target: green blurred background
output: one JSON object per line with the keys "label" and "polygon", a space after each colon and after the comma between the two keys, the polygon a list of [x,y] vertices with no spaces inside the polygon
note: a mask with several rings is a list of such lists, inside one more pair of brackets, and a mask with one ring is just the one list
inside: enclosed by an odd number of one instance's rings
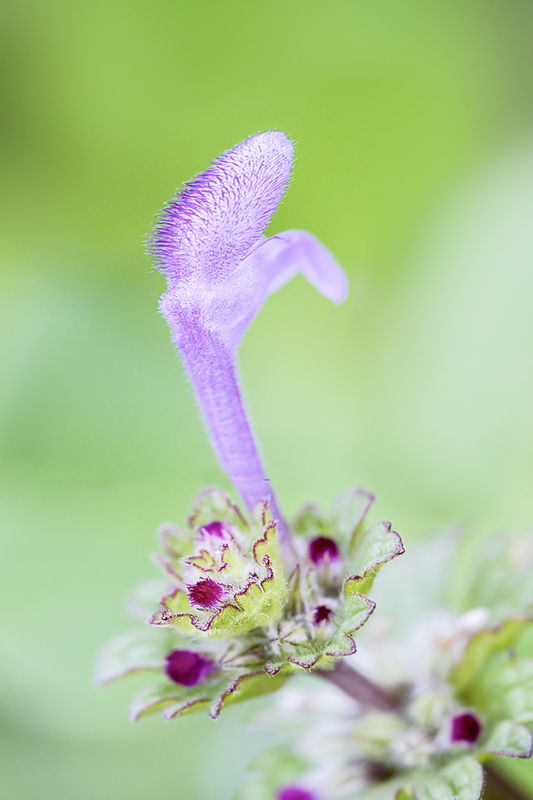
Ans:
{"label": "green blurred background", "polygon": [[[229,800],[250,755],[265,743],[240,725],[241,709],[228,710],[216,724],[201,716],[166,724],[157,717],[131,726],[125,712],[136,681],[96,691],[91,684],[94,655],[109,636],[132,625],[122,608],[131,586],[156,572],[146,559],[161,521],[183,521],[194,493],[205,484],[228,485],[210,450],[156,305],[164,286],[140,246],[156,212],[179,185],[240,139],[267,128],[285,129],[299,144],[293,184],[270,229],[309,228],[333,250],[350,275],[352,290],[346,305],[335,309],[299,278],[270,300],[247,336],[240,354],[247,395],[274,485],[288,514],[309,497],[327,503],[342,489],[357,482],[378,493],[377,515],[391,519],[408,542],[450,521],[464,521],[479,531],[529,526],[533,520],[533,363],[533,73],[531,0],[247,0],[53,0],[8,2],[1,11],[3,220],[0,288],[2,373],[0,402],[2,567],[0,590],[2,607],[0,728],[2,740],[0,792],[7,800]],[[533,784],[533,764],[512,765],[519,781]]]}

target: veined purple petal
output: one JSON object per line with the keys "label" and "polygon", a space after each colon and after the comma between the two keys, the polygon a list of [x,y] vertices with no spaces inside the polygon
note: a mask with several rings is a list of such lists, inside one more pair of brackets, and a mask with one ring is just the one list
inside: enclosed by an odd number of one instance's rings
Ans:
{"label": "veined purple petal", "polygon": [[292,143],[282,131],[268,131],[245,140],[218,158],[211,167],[188,184],[163,211],[153,242],[152,250],[158,269],[167,276],[168,290],[161,299],[160,309],[170,327],[173,342],[180,351],[219,461],[251,511],[261,499],[268,498],[272,516],[277,519],[284,550],[291,551],[287,529],[266,475],[246,415],[240,390],[236,360],[237,349],[248,326],[268,296],[301,271],[316,288],[335,302],[341,302],[347,294],[347,279],[330,252],[308,232],[291,230],[266,240],[263,232],[281,199],[291,172],[293,151]]}

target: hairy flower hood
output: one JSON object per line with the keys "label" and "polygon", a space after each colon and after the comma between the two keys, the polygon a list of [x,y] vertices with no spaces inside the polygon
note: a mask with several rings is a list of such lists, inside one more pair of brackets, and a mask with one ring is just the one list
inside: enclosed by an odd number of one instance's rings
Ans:
{"label": "hairy flower hood", "polygon": [[168,320],[178,344],[184,335],[188,316],[193,317],[213,335],[223,340],[234,355],[248,325],[269,295],[301,271],[322,294],[338,304],[345,299],[348,289],[346,277],[329,251],[310,234],[303,231],[288,231],[268,239],[262,234],[282,198],[292,169],[293,144],[283,132],[269,131],[245,140],[216,159],[212,167],[195,178],[164,208],[152,248],[159,269],[166,275],[169,287],[161,302],[162,313]]}

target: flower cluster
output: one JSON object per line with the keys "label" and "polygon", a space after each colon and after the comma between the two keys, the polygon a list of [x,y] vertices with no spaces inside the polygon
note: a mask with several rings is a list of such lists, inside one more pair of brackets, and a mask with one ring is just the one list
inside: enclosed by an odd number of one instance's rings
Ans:
{"label": "flower cluster", "polygon": [[244,408],[237,370],[237,350],[247,327],[267,297],[300,272],[326,297],[339,304],[347,297],[347,277],[330,252],[308,232],[291,230],[268,238],[262,234],[282,196],[291,172],[293,145],[283,132],[271,131],[251,137],[219,157],[211,168],[191,181],[163,211],[151,247],[158,269],[167,277],[168,287],[160,306],[191,382],[215,451],[247,509],[241,510],[222,492],[212,488],[197,495],[186,531],[167,524],[159,536],[164,554],[154,557],[165,577],[148,615],[149,626],[114,639],[98,658],[97,679],[102,683],[138,670],[156,671],[160,680],[135,698],[131,712],[134,718],[159,708],[167,718],[204,707],[216,718],[223,705],[277,689],[290,674],[299,670],[332,669],[338,660],[355,652],[354,633],[367,621],[375,606],[367,596],[379,567],[404,551],[399,535],[385,521],[367,527],[364,521],[374,497],[359,488],[343,494],[326,517],[314,506],[306,506],[291,526],[286,523],[267,477]]}
{"label": "flower cluster", "polygon": [[[533,722],[533,659],[521,654],[520,642],[533,631],[533,594],[520,578],[529,576],[533,563],[533,537],[521,538],[512,543],[495,542],[491,559],[483,560],[478,575],[497,572],[507,577],[505,594],[501,582],[488,586],[486,581],[478,581],[486,604],[457,615],[444,608],[438,609],[428,595],[420,597],[420,586],[411,594],[434,608],[428,616],[412,616],[398,637],[397,626],[384,629],[385,620],[394,621],[398,613],[385,598],[381,610],[382,629],[364,637],[356,659],[383,685],[402,685],[395,707],[380,709],[363,704],[323,682],[309,688],[289,686],[280,695],[275,709],[258,713],[256,723],[293,734],[289,745],[271,750],[255,759],[250,768],[262,776],[241,788],[238,800],[347,800],[351,798],[390,800],[401,797],[478,800],[484,782],[482,765],[497,756],[528,758],[532,755],[533,737],[527,723]],[[449,581],[439,548],[442,542],[433,542],[409,555],[417,571],[429,568],[435,588]],[[391,598],[398,597],[405,578],[401,569],[386,576]],[[521,563],[512,568],[513,554],[521,553]]]}
{"label": "flower cluster", "polygon": [[[156,610],[147,618],[151,629],[142,628],[112,640],[99,656],[98,679],[101,684],[130,673],[145,670],[159,673],[159,682],[140,693],[132,703],[133,718],[161,708],[166,718],[206,707],[214,718],[219,715],[222,706],[277,689],[287,676],[297,671],[333,667],[337,659],[355,653],[354,633],[366,622],[376,604],[366,596],[379,567],[404,551],[399,537],[386,522],[365,527],[365,518],[374,497],[359,489],[347,491],[336,502],[326,518],[314,507],[306,506],[294,522],[294,543],[298,565],[288,575],[280,552],[276,522],[270,517],[266,500],[249,520],[220,489],[207,489],[198,495],[186,531],[166,524],[159,533],[164,554],[153,557],[167,579]],[[148,594],[143,586],[138,595]]]}

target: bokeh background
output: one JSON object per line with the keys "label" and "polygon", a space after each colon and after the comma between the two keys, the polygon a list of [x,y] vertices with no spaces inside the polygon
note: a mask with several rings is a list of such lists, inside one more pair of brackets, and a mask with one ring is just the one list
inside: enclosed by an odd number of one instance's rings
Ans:
{"label": "bokeh background", "polygon": [[[2,226],[0,266],[1,361],[0,416],[2,537],[0,678],[1,794],[8,800],[229,800],[249,758],[265,741],[241,727],[241,709],[229,709],[216,724],[201,715],[168,724],[156,717],[132,726],[125,712],[136,681],[97,691],[92,685],[93,656],[110,636],[130,626],[123,600],[137,581],[156,574],[147,557],[161,521],[183,521],[194,493],[208,483],[229,488],[211,453],[156,304],[164,281],[153,272],[141,245],[158,209],[178,186],[243,137],[268,128],[282,128],[299,142],[294,182],[270,229],[309,228],[333,250],[350,275],[352,292],[345,306],[335,309],[299,278],[270,300],[246,337],[240,356],[247,396],[273,482],[289,514],[310,497],[326,503],[350,484],[362,484],[378,493],[377,515],[391,519],[409,543],[449,522],[461,522],[480,534],[532,525],[533,435],[533,124],[533,6],[529,0],[156,0],[20,0],[2,5]],[[511,765],[515,779],[533,787],[532,764]]]}

